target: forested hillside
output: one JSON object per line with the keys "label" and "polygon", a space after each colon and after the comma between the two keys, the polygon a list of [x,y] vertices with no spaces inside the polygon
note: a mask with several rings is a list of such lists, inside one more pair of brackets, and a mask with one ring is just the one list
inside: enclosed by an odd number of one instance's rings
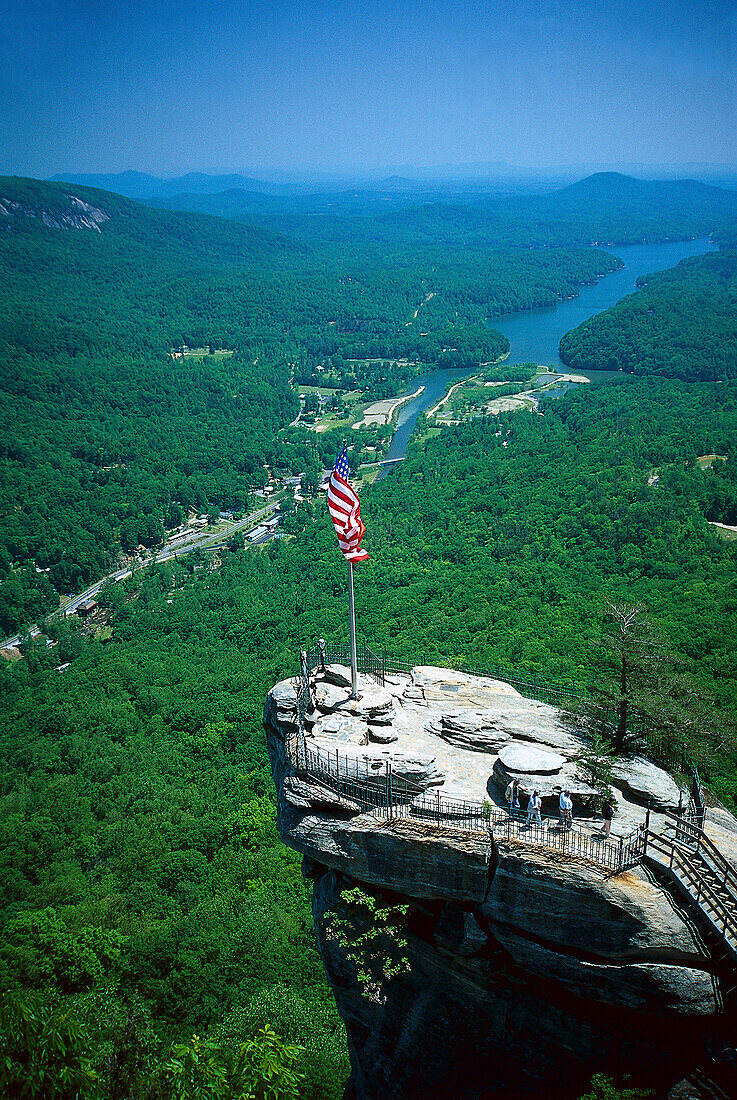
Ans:
{"label": "forested hillside", "polygon": [[[518,255],[472,246],[450,253],[445,245],[409,250],[319,248],[216,218],[154,210],[105,192],[12,178],[0,182],[0,572],[6,579],[0,590],[0,630],[10,631],[56,605],[59,592],[71,591],[100,576],[118,555],[122,526],[149,546],[193,507],[244,509],[249,489],[262,482],[264,463],[297,473],[311,461],[314,437],[304,430],[280,435],[299,409],[293,382],[319,381],[318,366],[341,388],[361,387],[369,394],[386,397],[426,364],[471,365],[497,358],[508,350],[507,340],[485,324],[488,316],[554,301],[611,269],[618,261],[603,253],[564,250]],[[171,357],[173,347],[206,347],[215,353],[193,358]],[[385,360],[408,358],[402,369],[390,369]]]}
{"label": "forested hillside", "polygon": [[640,180],[615,173],[598,173],[570,186],[539,195],[508,197],[493,193],[484,196],[443,194],[441,189],[414,200],[411,188],[398,201],[396,195],[355,191],[316,195],[278,196],[235,187],[218,193],[184,194],[150,201],[172,209],[197,211],[261,225],[305,239],[338,242],[401,242],[415,249],[422,242],[480,243],[500,248],[538,248],[627,244],[723,234],[737,213],[737,192],[691,180],[661,181]]}
{"label": "forested hillside", "polygon": [[[263,1021],[306,1046],[304,1097],[339,1097],[346,1069],[342,1032],[321,977],[311,926],[308,890],[293,854],[278,845],[261,718],[264,694],[273,681],[296,670],[298,640],[319,635],[343,644],[346,636],[346,574],[328,517],[321,509],[294,538],[227,555],[221,569],[210,572],[160,566],[106,593],[113,628],[110,642],[83,641],[60,625],[60,651],[72,664],[61,675],[53,667],[60,658],[38,645],[19,666],[0,668],[0,699],[4,712],[2,804],[3,854],[0,976],[7,987],[50,992],[81,1021],[82,1044],[108,1091],[114,1069],[120,1096],[157,1097],[172,1040],[198,1035],[218,1048],[250,1038]],[[719,384],[625,378],[618,384],[583,388],[543,407],[544,416],[522,412],[451,428],[412,446],[404,465],[362,495],[370,559],[356,575],[359,629],[374,647],[424,659],[504,666],[586,684],[606,680],[611,671],[601,645],[604,599],[643,602],[663,642],[659,663],[664,705],[690,716],[684,730],[708,783],[732,805],[735,795],[735,548],[717,537],[706,518],[730,517],[736,498],[737,393],[734,382]],[[707,452],[730,455],[704,470],[694,458]]]}
{"label": "forested hillside", "polygon": [[722,251],[681,261],[674,269],[639,278],[638,282],[643,289],[580,325],[561,340],[560,355],[565,363],[576,369],[620,369],[638,374],[694,380],[723,380],[737,377],[737,251]]}

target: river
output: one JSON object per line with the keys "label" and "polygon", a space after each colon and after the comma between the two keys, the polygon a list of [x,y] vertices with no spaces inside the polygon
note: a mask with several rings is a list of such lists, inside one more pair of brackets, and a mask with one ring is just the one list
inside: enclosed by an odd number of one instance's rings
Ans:
{"label": "river", "polygon": [[[592,316],[615,304],[619,299],[635,290],[636,279],[641,275],[673,267],[683,258],[702,254],[717,248],[705,239],[660,244],[624,246],[607,250],[624,260],[624,268],[604,276],[594,285],[582,287],[578,297],[559,302],[554,306],[525,311],[489,320],[490,326],[502,332],[510,341],[509,362],[533,362],[552,366],[563,373],[567,370],[557,354],[561,336]],[[431,371],[414,379],[400,396],[411,394],[419,386],[424,386],[423,394],[400,407],[395,432],[387,458],[403,458],[418,415],[441,400],[451,385],[473,373],[464,368]],[[605,371],[584,372],[592,381],[615,377],[617,372]]]}

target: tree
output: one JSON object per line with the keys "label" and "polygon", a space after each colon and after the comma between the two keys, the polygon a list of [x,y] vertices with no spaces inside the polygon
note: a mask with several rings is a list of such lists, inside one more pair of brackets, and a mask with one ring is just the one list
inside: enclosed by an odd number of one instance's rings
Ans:
{"label": "tree", "polygon": [[382,905],[378,898],[356,887],[341,892],[340,896],[345,906],[343,916],[333,912],[325,919],[326,936],[337,940],[356,967],[357,980],[366,998],[382,1004],[386,998],[384,990],[385,983],[410,969],[409,961],[403,953],[407,946],[404,930],[408,905]]}
{"label": "tree", "polygon": [[29,1098],[33,1100],[90,1100],[99,1096],[97,1076],[91,1067],[81,1026],[75,1015],[57,1003],[33,994],[20,995],[6,991],[0,994],[0,1094],[7,1098]]}
{"label": "tree", "polygon": [[641,604],[616,603],[607,599],[601,645],[605,664],[608,668],[613,681],[609,687],[605,686],[599,689],[599,695],[606,703],[613,704],[615,715],[611,741],[618,753],[635,743],[641,735],[641,730],[632,727],[647,698],[647,683],[661,650]]}
{"label": "tree", "polygon": [[591,1079],[588,1090],[579,1100],[643,1100],[654,1095],[654,1090],[649,1088],[624,1087],[624,1083],[629,1079],[625,1076],[622,1088],[618,1087],[612,1079],[603,1074],[594,1074]]}
{"label": "tree", "polygon": [[576,759],[577,769],[585,781],[604,799],[612,797],[612,793],[614,761],[614,751],[611,743],[604,738],[599,731],[594,730],[589,744],[583,747]]}

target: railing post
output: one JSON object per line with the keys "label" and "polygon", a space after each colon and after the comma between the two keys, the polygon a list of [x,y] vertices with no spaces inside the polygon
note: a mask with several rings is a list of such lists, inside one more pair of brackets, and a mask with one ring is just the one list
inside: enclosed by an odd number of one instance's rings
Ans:
{"label": "railing post", "polygon": [[624,840],[623,836],[620,836],[619,839],[618,867],[618,871],[621,872],[623,868],[623,850]]}
{"label": "railing post", "polygon": [[387,796],[388,816],[393,817],[392,808],[392,781],[391,760],[387,760]]}

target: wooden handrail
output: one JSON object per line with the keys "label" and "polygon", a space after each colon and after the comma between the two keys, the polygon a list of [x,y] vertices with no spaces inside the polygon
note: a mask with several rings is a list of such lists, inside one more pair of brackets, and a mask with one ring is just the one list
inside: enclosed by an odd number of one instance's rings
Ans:
{"label": "wooden handrail", "polygon": [[[737,952],[737,901],[732,905],[715,891],[703,874],[696,861],[690,856],[689,852],[672,839],[648,830],[647,842],[649,847],[654,848],[669,857],[669,865],[672,870],[674,863],[678,869],[690,877],[690,883],[679,877],[687,893],[726,943],[733,954]],[[711,917],[706,911],[704,901],[708,902],[715,911],[715,916]],[[692,892],[695,885],[696,893]]]}
{"label": "wooden handrail", "polygon": [[693,824],[678,817],[671,811],[666,811],[666,818],[674,821],[676,829],[691,836],[695,842],[696,851],[708,852],[711,859],[716,866],[712,868],[716,874],[722,876],[724,885],[734,894],[737,903],[737,872],[704,830]]}

